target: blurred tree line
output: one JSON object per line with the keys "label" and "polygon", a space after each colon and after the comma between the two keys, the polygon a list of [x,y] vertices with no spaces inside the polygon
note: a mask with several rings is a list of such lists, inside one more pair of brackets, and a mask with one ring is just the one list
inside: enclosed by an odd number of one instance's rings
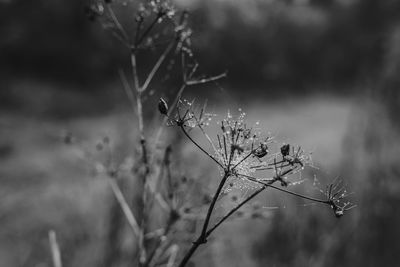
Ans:
{"label": "blurred tree line", "polygon": [[[366,82],[380,79],[386,67],[400,61],[398,54],[393,55],[393,50],[400,45],[400,38],[393,38],[400,30],[400,1],[380,0],[345,1],[335,0],[237,1],[217,0],[193,1],[177,1],[180,5],[188,6],[192,13],[192,24],[195,32],[194,41],[200,62],[208,74],[228,70],[230,74],[227,82],[229,86],[239,90],[244,87],[248,89],[260,87],[267,88],[280,88],[279,92],[300,93],[321,86],[343,91],[355,89],[360,82]],[[85,16],[84,7],[90,1],[78,1],[42,0],[34,1],[11,0],[0,2],[0,70],[5,79],[28,77],[53,80],[80,85],[78,89],[97,90],[102,86],[95,86],[116,77],[115,73],[118,66],[123,65],[126,59],[126,51],[96,24],[92,24]],[[271,94],[275,90],[264,90]]]}

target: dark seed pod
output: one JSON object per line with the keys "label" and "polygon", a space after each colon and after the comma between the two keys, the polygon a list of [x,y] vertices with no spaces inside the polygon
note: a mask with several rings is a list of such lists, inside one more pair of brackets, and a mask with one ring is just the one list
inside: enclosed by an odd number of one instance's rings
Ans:
{"label": "dark seed pod", "polygon": [[287,181],[282,179],[280,182],[281,182],[281,186],[283,187],[287,187],[289,184]]}
{"label": "dark seed pod", "polygon": [[167,115],[168,113],[168,106],[166,102],[163,98],[160,98],[158,104],[158,108],[160,113],[164,115]]}
{"label": "dark seed pod", "polygon": [[336,209],[338,210],[334,211],[336,217],[339,218],[343,216],[344,214],[343,210],[341,209]]}
{"label": "dark seed pod", "polygon": [[255,150],[254,155],[259,158],[261,158],[267,155],[268,153],[268,147],[266,143],[262,143],[261,142],[260,147],[259,147]]}
{"label": "dark seed pod", "polygon": [[286,144],[281,147],[281,153],[283,157],[284,155],[284,157],[289,155],[290,147],[290,145],[288,144]]}

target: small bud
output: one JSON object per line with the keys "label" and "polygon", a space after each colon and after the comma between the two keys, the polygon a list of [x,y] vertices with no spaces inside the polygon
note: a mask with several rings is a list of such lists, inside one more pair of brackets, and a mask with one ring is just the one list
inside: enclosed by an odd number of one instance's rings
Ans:
{"label": "small bud", "polygon": [[281,153],[283,157],[284,155],[284,157],[289,155],[290,147],[290,145],[288,144],[286,144],[281,147]]}
{"label": "small bud", "polygon": [[334,212],[336,217],[339,218],[343,216],[344,214],[343,210],[342,209],[338,209]]}
{"label": "small bud", "polygon": [[266,143],[262,143],[261,142],[260,147],[259,147],[255,150],[254,155],[259,158],[261,158],[267,155],[268,153],[268,147]]}
{"label": "small bud", "polygon": [[168,106],[166,102],[163,98],[161,98],[159,99],[158,108],[160,113],[164,115],[167,115],[168,113]]}

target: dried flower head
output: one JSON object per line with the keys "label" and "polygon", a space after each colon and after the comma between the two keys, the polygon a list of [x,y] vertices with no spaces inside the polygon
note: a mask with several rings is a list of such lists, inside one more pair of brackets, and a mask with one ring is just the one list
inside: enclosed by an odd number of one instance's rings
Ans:
{"label": "dried flower head", "polygon": [[[231,112],[228,112],[225,118],[217,122],[218,128],[218,132],[215,138],[211,138],[207,133],[204,127],[208,126],[211,120],[215,115],[206,113],[204,108],[198,109],[194,107],[193,103],[186,100],[181,100],[178,105],[176,114],[171,120],[170,125],[177,125],[181,127],[188,136],[188,131],[196,128],[200,129],[208,141],[213,152],[207,152],[204,148],[200,148],[221,167],[221,176],[228,172],[229,176],[228,182],[224,185],[224,193],[235,189],[240,189],[244,190],[260,188],[260,181],[279,181],[281,185],[285,187],[290,184],[288,176],[296,173],[302,170],[305,165],[310,164],[311,160],[311,156],[307,154],[299,147],[291,146],[288,143],[280,147],[280,153],[271,151],[276,147],[275,142],[271,136],[263,136],[260,131],[258,122],[250,126],[247,121],[246,113],[239,109],[238,115],[234,116]],[[259,172],[262,178],[257,177]]]}
{"label": "dried flower head", "polygon": [[348,197],[353,194],[347,191],[346,186],[342,180],[338,178],[336,178],[331,184],[326,187],[325,194],[327,198],[327,202],[330,206],[336,217],[339,218],[343,216],[345,211],[347,211],[357,206],[355,205],[348,200]]}

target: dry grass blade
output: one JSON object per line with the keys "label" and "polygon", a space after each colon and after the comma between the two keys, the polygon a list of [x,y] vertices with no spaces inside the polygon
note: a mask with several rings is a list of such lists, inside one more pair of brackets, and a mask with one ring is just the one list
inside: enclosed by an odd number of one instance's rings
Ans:
{"label": "dry grass blade", "polygon": [[170,256],[168,260],[167,267],[173,267],[176,260],[176,259],[179,249],[178,245],[172,245],[170,249]]}
{"label": "dry grass blade", "polygon": [[61,255],[59,247],[57,241],[56,234],[54,230],[50,230],[49,233],[49,241],[52,255],[53,265],[55,267],[62,267]]}
{"label": "dry grass blade", "polygon": [[135,218],[129,206],[118,185],[114,179],[108,179],[109,183],[114,195],[116,198],[127,220],[135,235],[138,236],[140,235],[140,229],[136,219]]}

